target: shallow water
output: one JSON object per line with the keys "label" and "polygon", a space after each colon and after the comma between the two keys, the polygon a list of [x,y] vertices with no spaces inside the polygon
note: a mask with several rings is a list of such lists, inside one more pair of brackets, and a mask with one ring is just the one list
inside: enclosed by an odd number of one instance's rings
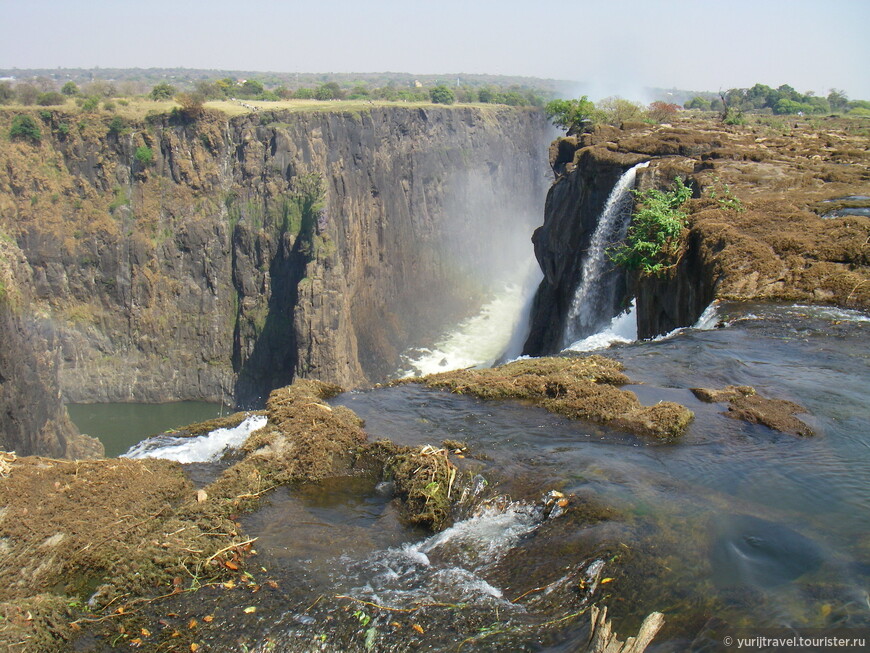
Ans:
{"label": "shallow water", "polygon": [[[594,601],[608,606],[617,632],[631,634],[650,611],[664,611],[667,624],[651,651],[703,650],[708,643],[700,633],[724,622],[731,627],[867,627],[870,623],[870,432],[869,317],[831,308],[760,305],[720,306],[694,329],[684,329],[654,341],[614,345],[606,353],[623,361],[643,403],[672,400],[686,404],[697,415],[685,436],[675,443],[656,443],[601,426],[568,420],[518,402],[487,402],[412,385],[343,394],[332,401],[357,411],[371,439],[388,438],[403,444],[439,446],[447,438],[468,443],[467,457],[457,461],[467,473],[465,508],[452,528],[433,536],[402,525],[389,483],[370,477],[336,480],[273,493],[261,511],[241,519],[246,533],[257,537],[258,562],[281,587],[251,596],[201,592],[195,601],[207,601],[217,623],[232,624],[232,643],[220,628],[208,635],[212,646],[259,651],[572,650],[583,637],[583,611]],[[819,433],[815,438],[800,438],[727,418],[724,404],[702,404],[688,389],[696,386],[718,388],[728,384],[753,385],[765,396],[794,400],[810,411],[801,417]],[[240,601],[258,606],[256,614],[243,614]],[[566,494],[568,506],[559,507],[553,490]]]}
{"label": "shallow water", "polygon": [[80,432],[96,437],[104,444],[107,457],[119,456],[146,437],[198,422],[209,420],[229,412],[228,408],[220,404],[196,401],[184,401],[159,404],[119,403],[87,404],[68,404],[67,408],[72,420]]}

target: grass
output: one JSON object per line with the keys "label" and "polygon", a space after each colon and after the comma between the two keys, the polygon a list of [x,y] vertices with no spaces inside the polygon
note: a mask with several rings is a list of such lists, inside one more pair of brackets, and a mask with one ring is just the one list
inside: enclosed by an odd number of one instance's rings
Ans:
{"label": "grass", "polygon": [[[379,100],[369,101],[352,101],[334,100],[330,101],[304,100],[259,101],[251,100],[222,100],[206,102],[204,106],[221,112],[229,117],[253,113],[253,110],[243,106],[242,102],[261,111],[320,112],[362,112],[378,107],[411,107],[426,108],[447,106],[428,102],[408,102]],[[57,111],[69,115],[91,115],[95,114],[116,115],[128,120],[141,122],[150,114],[168,113],[181,105],[171,100],[155,101],[144,98],[114,98],[115,109],[108,111],[101,108],[89,114],[82,111],[71,98],[63,104],[45,107],[16,104],[0,105],[0,112],[27,112],[43,110]],[[454,107],[473,107],[494,111],[509,108],[505,105],[483,104],[460,104],[448,105]],[[126,99],[126,106],[119,104],[117,99]]]}

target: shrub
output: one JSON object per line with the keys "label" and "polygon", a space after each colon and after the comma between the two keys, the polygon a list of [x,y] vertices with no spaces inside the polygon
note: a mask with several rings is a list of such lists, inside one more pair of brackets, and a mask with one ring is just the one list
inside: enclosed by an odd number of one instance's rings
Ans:
{"label": "shrub", "polygon": [[145,146],[141,146],[136,148],[135,155],[134,155],[137,162],[139,162],[143,167],[147,167],[152,164],[154,159],[153,152],[149,147]]}
{"label": "shrub", "polygon": [[448,105],[455,103],[455,94],[451,89],[443,85],[439,85],[429,90],[430,100],[436,104],[444,104]]}
{"label": "shrub", "polygon": [[89,97],[82,102],[81,107],[82,112],[93,112],[98,108],[100,99],[95,96],[93,97]]}
{"label": "shrub", "polygon": [[13,117],[9,134],[11,138],[17,138],[30,141],[34,143],[40,142],[41,138],[41,131],[35,120],[31,116],[20,114]]}
{"label": "shrub", "polygon": [[78,95],[80,91],[77,85],[72,81],[67,81],[61,89],[61,93],[66,96],[70,97]]}
{"label": "shrub", "polygon": [[154,101],[169,100],[176,94],[177,90],[175,87],[166,82],[162,82],[153,87],[148,96]]}
{"label": "shrub", "polygon": [[61,138],[65,138],[69,133],[70,129],[68,124],[64,123],[57,124],[57,132]]}
{"label": "shrub", "polygon": [[659,274],[675,264],[673,258],[678,249],[680,236],[687,223],[687,215],[679,208],[691,197],[692,191],[677,177],[670,191],[660,191],[656,189],[641,191],[633,191],[639,207],[633,215],[626,239],[622,244],[608,251],[608,257],[615,263],[630,269],[638,269],[647,274]]}
{"label": "shrub", "polygon": [[108,133],[115,136],[119,135],[123,131],[125,127],[125,123],[123,119],[119,116],[114,116],[109,123],[108,129]]}

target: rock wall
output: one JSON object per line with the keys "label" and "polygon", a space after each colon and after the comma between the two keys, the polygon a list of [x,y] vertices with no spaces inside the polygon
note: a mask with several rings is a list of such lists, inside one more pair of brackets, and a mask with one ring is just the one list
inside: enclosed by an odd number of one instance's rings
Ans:
{"label": "rock wall", "polygon": [[[498,107],[373,108],[357,112],[264,112],[232,118],[209,114],[193,122],[161,115],[112,131],[105,116],[42,115],[43,138],[39,144],[13,141],[0,148],[0,221],[19,244],[32,270],[34,299],[54,325],[62,352],[59,377],[67,401],[162,401],[193,398],[253,403],[300,374],[354,387],[382,380],[397,369],[402,350],[436,337],[444,326],[472,310],[498,266],[519,256],[539,218],[546,182],[545,147],[552,134],[542,112]],[[305,184],[321,178],[323,197],[317,206],[305,206]],[[9,115],[1,115],[0,129],[8,129]]]}
{"label": "rock wall", "polygon": [[624,170],[645,159],[651,164],[638,172],[637,188],[668,189],[677,175],[693,187],[695,196],[684,207],[690,219],[675,264],[658,276],[628,272],[625,292],[613,307],[613,315],[635,297],[638,335],[647,338],[693,324],[713,299],[746,300],[770,299],[825,303],[861,309],[870,308],[870,218],[866,214],[870,201],[865,200],[870,161],[864,138],[848,119],[828,118],[822,121],[789,124],[781,133],[764,125],[737,127],[692,117],[677,125],[602,127],[581,136],[557,139],[550,147],[550,163],[557,177],[548,194],[543,226],[534,234],[535,252],[545,276],[534,299],[531,333],[523,353],[535,355],[557,352],[588,243],[610,189]]}
{"label": "rock wall", "polygon": [[[615,153],[603,147],[585,147],[574,160],[573,154],[581,145],[575,138],[556,140],[551,149],[551,164],[558,175],[547,195],[543,225],[533,233],[534,251],[544,275],[533,302],[530,335],[524,347],[524,354],[539,356],[560,351],[567,317],[575,290],[580,280],[583,258],[611,190],[625,171],[648,157],[631,153]],[[567,149],[570,156],[568,166],[559,157],[565,155]],[[614,315],[619,307],[613,306]]]}
{"label": "rock wall", "polygon": [[58,375],[59,351],[53,329],[33,315],[29,289],[31,281],[29,268],[23,253],[0,231],[0,348],[0,450],[14,451],[19,455],[39,454],[54,457],[85,458],[102,456],[104,447],[95,439],[80,434],[70,420],[61,399]]}

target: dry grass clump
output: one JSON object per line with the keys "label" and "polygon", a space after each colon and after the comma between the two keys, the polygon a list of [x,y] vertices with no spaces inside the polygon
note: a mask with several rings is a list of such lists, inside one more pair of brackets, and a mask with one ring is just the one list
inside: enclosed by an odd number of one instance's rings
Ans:
{"label": "dry grass clump", "polygon": [[617,388],[631,381],[622,371],[623,367],[618,361],[595,355],[584,357],[549,357],[517,361],[491,369],[469,369],[437,374],[413,380],[434,388],[440,388],[461,394],[468,394],[485,399],[517,399],[531,402],[568,417],[608,424],[639,434],[665,439],[681,435],[693,418],[691,411],[677,404],[663,402],[651,407],[642,406],[634,393]]}

